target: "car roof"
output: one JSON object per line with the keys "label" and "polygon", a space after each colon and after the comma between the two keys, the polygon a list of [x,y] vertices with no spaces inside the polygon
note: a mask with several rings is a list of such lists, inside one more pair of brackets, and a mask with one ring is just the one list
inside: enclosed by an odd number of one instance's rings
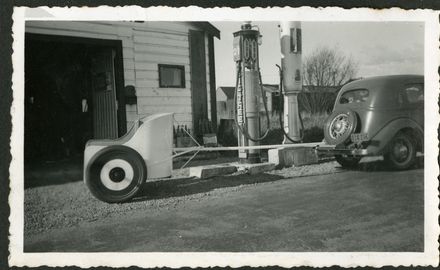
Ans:
{"label": "car roof", "polygon": [[399,91],[403,89],[404,85],[408,84],[417,83],[424,83],[424,75],[389,75],[387,76],[378,76],[361,79],[351,82],[343,86],[339,93],[338,98],[347,91],[358,89],[369,89],[369,98],[370,100],[369,105],[373,107],[387,107],[395,105],[396,106],[398,105],[396,97]]}
{"label": "car roof", "polygon": [[389,75],[385,76],[378,76],[370,77],[353,81],[343,86],[341,90],[342,91],[359,88],[371,88],[371,86],[382,86],[395,84],[400,85],[398,84],[417,83],[423,83],[424,77],[423,75]]}

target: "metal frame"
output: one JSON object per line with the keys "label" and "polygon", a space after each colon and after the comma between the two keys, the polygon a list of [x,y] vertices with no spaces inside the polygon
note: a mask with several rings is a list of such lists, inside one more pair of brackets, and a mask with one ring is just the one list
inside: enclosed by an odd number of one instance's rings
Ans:
{"label": "metal frame", "polygon": [[[162,88],[186,88],[185,81],[185,66],[183,65],[176,65],[162,64],[158,64],[158,69],[159,83],[159,87]],[[178,69],[180,70],[182,75],[181,78],[180,84],[179,86],[173,85],[163,85],[162,82],[161,68],[171,68]]]}

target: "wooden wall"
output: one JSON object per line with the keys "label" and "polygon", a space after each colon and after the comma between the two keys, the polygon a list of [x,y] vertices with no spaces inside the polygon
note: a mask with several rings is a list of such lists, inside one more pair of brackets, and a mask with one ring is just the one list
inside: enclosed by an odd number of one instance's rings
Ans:
{"label": "wooden wall", "polygon": [[[103,39],[122,40],[123,48],[123,60],[125,85],[135,85],[138,103],[134,105],[126,105],[128,129],[138,117],[160,112],[174,112],[177,121],[192,128],[191,93],[190,67],[188,33],[190,29],[199,30],[194,26],[184,22],[82,22],[58,21],[54,22],[48,21],[27,21],[26,26],[26,32],[30,33],[84,37]],[[158,64],[166,64],[185,65],[185,88],[159,88],[158,71]],[[210,117],[209,70],[208,41],[208,34],[205,39],[206,68],[208,116]]]}

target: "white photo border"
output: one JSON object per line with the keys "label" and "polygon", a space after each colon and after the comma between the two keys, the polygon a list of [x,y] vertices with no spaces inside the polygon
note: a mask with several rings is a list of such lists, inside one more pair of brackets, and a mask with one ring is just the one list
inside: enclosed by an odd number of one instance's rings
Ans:
{"label": "white photo border", "polygon": [[[344,267],[367,266],[379,267],[387,265],[400,266],[418,265],[422,266],[439,265],[439,247],[438,238],[440,230],[437,220],[439,215],[438,184],[437,178],[439,171],[437,160],[438,154],[437,128],[439,124],[438,101],[439,80],[438,69],[440,56],[439,51],[439,12],[431,10],[405,10],[397,8],[378,10],[366,8],[351,9],[333,8],[312,8],[308,7],[294,8],[210,8],[206,9],[192,6],[184,8],[157,7],[145,8],[133,6],[119,7],[100,6],[95,8],[81,7],[41,7],[35,8],[15,7],[13,14],[13,100],[11,108],[12,124],[11,144],[10,185],[9,205],[11,206],[10,223],[10,250],[9,264],[16,266],[60,266],[75,265],[81,267],[92,267],[101,266],[124,267],[135,265],[142,267],[203,267],[218,266],[222,267],[259,266],[268,266],[277,265],[282,267],[305,266],[322,267],[336,265]],[[424,193],[424,252],[264,252],[244,253],[214,252],[192,253],[183,252],[123,253],[23,253],[24,209],[23,147],[24,127],[24,40],[25,22],[31,20],[86,20],[90,21],[107,20],[196,21],[275,21],[281,20],[318,21],[414,21],[425,23],[424,60],[425,88],[436,90],[425,92],[425,143],[425,156]]]}

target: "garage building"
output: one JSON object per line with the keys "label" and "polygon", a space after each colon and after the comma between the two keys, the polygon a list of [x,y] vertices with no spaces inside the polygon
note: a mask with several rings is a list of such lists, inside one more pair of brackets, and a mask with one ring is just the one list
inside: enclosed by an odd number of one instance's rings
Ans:
{"label": "garage building", "polygon": [[68,21],[27,21],[25,31],[25,160],[55,159],[81,155],[86,141],[92,138],[116,138],[122,136],[139,117],[161,112],[173,112],[177,122],[197,132],[199,121],[209,119],[216,125],[216,96],[214,58],[214,38],[220,38],[220,31],[208,22],[106,22]]}

